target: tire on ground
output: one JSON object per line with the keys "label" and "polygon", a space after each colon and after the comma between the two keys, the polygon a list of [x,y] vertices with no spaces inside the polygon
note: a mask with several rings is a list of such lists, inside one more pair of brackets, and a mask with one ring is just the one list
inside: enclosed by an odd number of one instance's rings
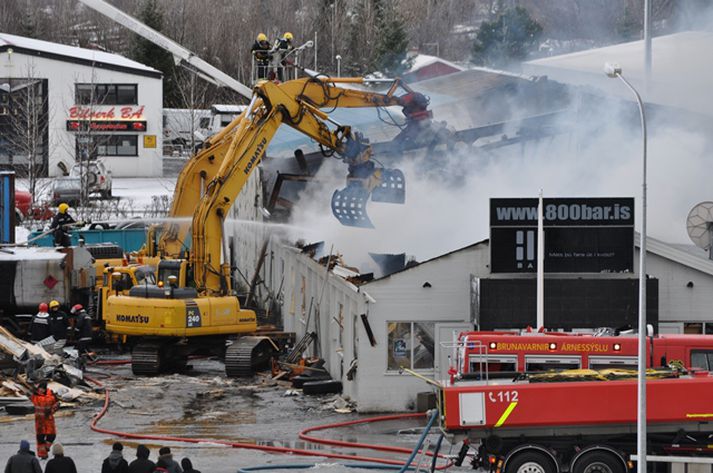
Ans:
{"label": "tire on ground", "polygon": [[544,453],[532,450],[526,450],[516,454],[506,462],[506,466],[505,473],[555,473],[557,470],[551,458]]}
{"label": "tire on ground", "polygon": [[304,395],[324,394],[329,393],[341,393],[342,389],[342,385],[341,381],[329,380],[319,381],[305,382],[302,387]]}
{"label": "tire on ground", "polygon": [[613,453],[599,450],[595,450],[583,454],[578,458],[572,470],[573,473],[625,473],[626,470],[622,460]]}

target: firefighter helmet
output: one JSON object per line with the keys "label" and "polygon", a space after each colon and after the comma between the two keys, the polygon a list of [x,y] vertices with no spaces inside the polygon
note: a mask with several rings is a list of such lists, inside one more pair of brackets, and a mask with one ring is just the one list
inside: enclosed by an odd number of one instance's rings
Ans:
{"label": "firefighter helmet", "polygon": [[60,203],[58,206],[58,210],[60,214],[62,214],[66,213],[69,208],[69,205],[66,203]]}
{"label": "firefighter helmet", "polygon": [[266,34],[262,33],[259,33],[256,38],[258,42],[267,41],[267,37]]}
{"label": "firefighter helmet", "polygon": [[60,303],[56,300],[52,300],[49,304],[49,308],[51,309],[58,308],[60,307]]}
{"label": "firefighter helmet", "polygon": [[40,312],[47,312],[48,310],[48,304],[46,303],[40,303],[38,308]]}
{"label": "firefighter helmet", "polygon": [[81,311],[83,310],[83,306],[80,304],[75,304],[71,309],[71,314],[76,314]]}
{"label": "firefighter helmet", "polygon": [[291,41],[293,38],[293,34],[290,32],[285,32],[284,36],[283,36],[285,40]]}

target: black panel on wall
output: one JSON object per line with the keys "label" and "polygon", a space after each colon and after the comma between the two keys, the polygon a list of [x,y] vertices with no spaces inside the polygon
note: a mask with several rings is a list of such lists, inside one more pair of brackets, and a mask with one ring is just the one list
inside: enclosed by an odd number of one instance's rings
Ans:
{"label": "black panel on wall", "polygon": [[[545,326],[552,329],[559,328],[563,329],[609,327],[638,326],[638,279],[553,279],[547,278],[545,282]],[[519,329],[536,326],[536,279],[480,279],[479,327],[483,330],[504,329],[510,328]],[[658,279],[649,278],[647,282],[647,321],[656,328],[658,323]]]}

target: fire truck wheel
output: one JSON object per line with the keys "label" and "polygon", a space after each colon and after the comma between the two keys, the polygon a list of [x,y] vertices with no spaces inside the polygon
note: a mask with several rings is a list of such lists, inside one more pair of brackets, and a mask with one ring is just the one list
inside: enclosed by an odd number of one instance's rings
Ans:
{"label": "fire truck wheel", "polygon": [[505,473],[554,473],[556,470],[555,466],[549,457],[543,453],[529,450],[517,454],[507,462]]}
{"label": "fire truck wheel", "polygon": [[626,469],[621,459],[616,457],[613,453],[597,450],[583,454],[576,462],[573,469],[573,473],[625,473]]}

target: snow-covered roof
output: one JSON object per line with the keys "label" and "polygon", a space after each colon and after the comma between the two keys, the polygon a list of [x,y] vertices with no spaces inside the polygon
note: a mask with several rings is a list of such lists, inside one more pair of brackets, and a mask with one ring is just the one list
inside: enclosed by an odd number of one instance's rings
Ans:
{"label": "snow-covered roof", "polygon": [[117,54],[56,43],[3,33],[0,33],[0,52],[11,48],[17,53],[30,53],[42,57],[60,60],[72,60],[88,64],[93,64],[99,67],[103,65],[107,68],[129,71],[151,76],[160,77],[162,72]]}
{"label": "snow-covered roof", "polygon": [[710,92],[710,85],[713,81],[713,68],[709,67],[708,55],[713,48],[713,32],[689,31],[652,38],[652,61],[651,80],[647,91],[644,86],[645,69],[644,64],[644,41],[636,41],[524,62],[523,71],[527,74],[546,75],[551,79],[568,84],[590,86],[627,100],[633,100],[633,95],[623,84],[613,81],[604,74],[604,63],[618,63],[622,68],[623,74],[639,91],[646,102],[685,110],[710,116],[713,112],[713,96]]}
{"label": "snow-covered roof", "polygon": [[[664,258],[678,263],[695,270],[705,273],[709,275],[713,275],[713,261],[708,258],[706,253],[703,249],[697,252],[692,249],[682,250],[679,246],[666,243],[651,237],[647,235],[647,254],[652,253]],[[635,246],[640,248],[640,235],[637,231],[635,234]]]}
{"label": "snow-covered roof", "polygon": [[460,71],[464,70],[464,68],[456,64],[436,56],[427,55],[423,54],[418,54],[410,56],[412,63],[410,69],[405,73],[411,73],[430,65],[438,62],[449,66],[455,69]]}
{"label": "snow-covered roof", "polygon": [[226,114],[237,114],[241,113],[246,109],[246,105],[222,104],[214,104],[211,108],[213,113]]}

